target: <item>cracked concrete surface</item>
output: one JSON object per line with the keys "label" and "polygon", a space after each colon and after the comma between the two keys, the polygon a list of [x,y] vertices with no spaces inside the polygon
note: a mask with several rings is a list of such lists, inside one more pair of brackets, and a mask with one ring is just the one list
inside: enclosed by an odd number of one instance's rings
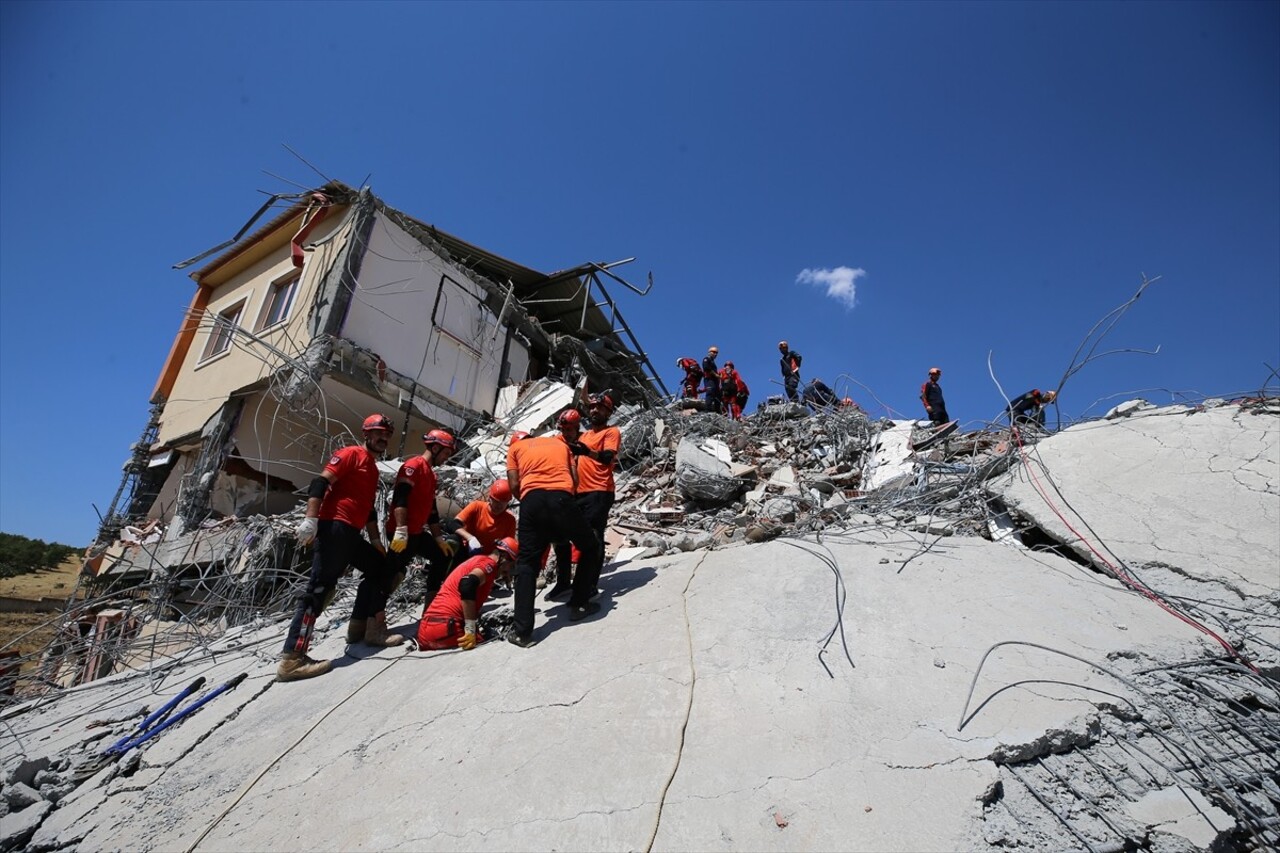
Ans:
{"label": "cracked concrete surface", "polygon": [[[27,756],[84,758],[108,744],[200,674],[213,685],[247,670],[250,679],[144,749],[105,769],[48,812],[25,846],[32,850],[646,850],[933,850],[1071,847],[1075,839],[1009,773],[1081,765],[1073,784],[1086,793],[1102,787],[1088,767],[1100,765],[1133,789],[1100,801],[1139,833],[1171,833],[1206,847],[1224,831],[1220,805],[1195,792],[1197,811],[1165,803],[1174,784],[1155,766],[1130,767],[1124,731],[1151,709],[1149,697],[1082,661],[1028,646],[1002,646],[976,671],[984,652],[1004,640],[1038,643],[1130,675],[1154,664],[1209,658],[1221,651],[1211,640],[1111,579],[1065,558],[961,536],[945,538],[923,553],[899,530],[867,528],[804,542],[789,540],[612,565],[602,577],[601,616],[572,625],[563,606],[541,601],[534,649],[491,643],[467,653],[344,648],[346,601],[320,620],[316,655],[337,659],[334,672],[312,681],[278,685],[271,680],[284,622],[237,631],[185,663],[148,676],[115,677],[78,688],[43,706],[7,711],[1,724],[6,772]],[[1161,538],[1163,564],[1240,588],[1232,607],[1253,608],[1268,579],[1257,563],[1280,559],[1276,521],[1275,420],[1217,410],[1178,417],[1199,439],[1190,441],[1159,416],[1069,430],[1037,447],[1065,496],[1111,544],[1151,563],[1142,537]],[[1147,481],[1168,487],[1176,499],[1121,531],[1123,504],[1156,496],[1126,492]],[[1185,494],[1188,477],[1241,508],[1226,527],[1227,508]],[[1223,542],[1222,574],[1188,565]],[[1235,448],[1245,464],[1233,467],[1209,453],[1200,441]],[[1016,481],[1005,489],[1027,513],[1032,501]],[[1186,577],[1153,564],[1144,570],[1161,581]],[[1201,527],[1201,536],[1166,528],[1179,523]],[[1102,448],[1097,466],[1083,448],[1092,441]],[[1152,474],[1166,464],[1181,472],[1177,477]],[[1280,620],[1264,612],[1256,632]],[[1131,458],[1142,447],[1157,461]]]}

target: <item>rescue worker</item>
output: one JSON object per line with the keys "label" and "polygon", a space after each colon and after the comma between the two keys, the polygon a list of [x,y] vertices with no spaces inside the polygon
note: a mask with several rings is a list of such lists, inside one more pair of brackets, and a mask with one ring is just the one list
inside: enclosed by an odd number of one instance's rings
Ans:
{"label": "rescue worker", "polygon": [[577,621],[598,611],[601,607],[592,600],[601,565],[601,553],[594,532],[583,517],[574,500],[577,478],[570,449],[559,437],[527,437],[509,444],[507,459],[507,478],[521,505],[518,520],[518,536],[521,546],[514,574],[514,620],[504,639],[523,648],[533,645],[534,603],[540,556],[548,543],[567,539],[577,547],[581,555],[569,602],[570,620]]}
{"label": "rescue worker", "polygon": [[[459,540],[445,535],[436,505],[437,477],[433,466],[442,464],[450,458],[457,448],[457,439],[447,430],[435,429],[423,435],[425,454],[405,460],[398,471],[387,510],[386,525],[390,541],[388,561],[392,564],[395,581],[393,589],[402,581],[410,561],[414,556],[422,556],[427,562],[427,601],[437,593],[447,575]],[[352,638],[363,631],[354,618],[348,630],[348,642],[359,642]],[[366,642],[373,645],[378,629],[370,623],[365,634]]]}
{"label": "rescue worker", "polygon": [[[567,595],[572,585],[572,568],[575,561],[575,551],[569,541],[556,541],[548,548],[553,548],[556,558],[556,580],[551,590],[545,595],[549,598]],[[557,417],[556,425],[560,433],[560,437],[571,449],[577,444],[581,434],[581,412],[575,408],[564,409]],[[544,548],[544,554],[541,559],[541,568],[545,568],[547,552]]]}
{"label": "rescue worker", "polygon": [[720,371],[721,393],[725,414],[734,420],[740,420],[741,411],[737,401],[739,390],[739,380],[737,372],[734,368],[733,362],[728,361]]}
{"label": "rescue worker", "polygon": [[[378,528],[375,502],[379,478],[377,459],[385,453],[392,431],[392,423],[380,413],[367,416],[362,425],[363,444],[340,448],[310,484],[304,518],[296,527],[297,542],[304,549],[314,544],[312,564],[305,592],[299,599],[278,664],[277,681],[296,681],[321,675],[331,670],[331,661],[316,661],[307,656],[316,620],[331,600],[339,579],[349,566],[356,566],[363,574],[352,610],[352,617],[367,620],[376,614],[379,601],[384,601],[392,577]],[[361,537],[362,525],[369,539]]]}
{"label": "rescue worker", "polygon": [[719,351],[717,346],[711,346],[708,350],[707,354],[702,361],[701,367],[704,377],[705,400],[709,411],[720,413],[723,407],[721,393],[719,371],[715,361]]}
{"label": "rescue worker", "polygon": [[[580,586],[590,589],[590,596],[596,595],[599,575],[602,566],[608,517],[615,500],[615,484],[614,471],[621,444],[620,430],[608,423],[615,408],[612,391],[588,395],[588,411],[590,427],[578,441],[570,444],[571,452],[576,456],[577,486],[575,501],[585,520],[595,534],[601,555],[593,578],[582,577]],[[545,595],[550,599],[572,592],[566,576],[558,576],[556,586]],[[577,574],[580,578],[585,571],[580,557],[580,566]],[[579,587],[578,578],[574,578],[573,588]]]}
{"label": "rescue worker", "polygon": [[950,419],[946,409],[943,393],[938,380],[942,371],[936,367],[931,367],[928,374],[928,379],[922,386],[920,398],[933,425],[940,426],[947,423]]}
{"label": "rescue worker", "polygon": [[838,404],[838,399],[832,389],[820,379],[816,378],[806,385],[802,394],[803,403],[815,412],[835,408]]}
{"label": "rescue worker", "polygon": [[681,383],[681,399],[698,399],[699,389],[703,376],[703,372],[696,359],[688,357],[683,357],[677,360],[677,367],[684,370],[685,375]]}
{"label": "rescue worker", "polygon": [[457,514],[456,521],[460,525],[455,534],[465,542],[468,548],[468,557],[491,553],[497,542],[508,537],[514,537],[516,530],[516,518],[508,509],[513,494],[506,479],[498,479],[490,486],[485,499],[472,501]]}
{"label": "rescue worker", "polygon": [[790,350],[788,342],[784,340],[779,342],[778,346],[781,356],[780,361],[781,371],[787,398],[792,402],[798,402],[798,390],[800,379],[799,371],[802,360],[802,356],[797,352]]}
{"label": "rescue worker", "polygon": [[471,651],[480,641],[478,622],[479,612],[487,600],[496,580],[508,578],[516,560],[519,548],[517,540],[509,536],[498,540],[489,553],[472,556],[452,571],[436,597],[425,607],[417,632],[417,642],[420,649],[436,649],[459,648]]}
{"label": "rescue worker", "polygon": [[737,411],[737,418],[740,419],[742,412],[745,410],[749,396],[749,388],[739,373],[733,365],[733,362],[727,362],[726,367],[730,368],[737,387],[737,393],[734,401]]}
{"label": "rescue worker", "polygon": [[1011,425],[1015,426],[1028,425],[1034,425],[1043,428],[1045,421],[1045,407],[1055,401],[1057,395],[1055,391],[1042,392],[1038,389],[1032,389],[1011,401],[1006,409]]}

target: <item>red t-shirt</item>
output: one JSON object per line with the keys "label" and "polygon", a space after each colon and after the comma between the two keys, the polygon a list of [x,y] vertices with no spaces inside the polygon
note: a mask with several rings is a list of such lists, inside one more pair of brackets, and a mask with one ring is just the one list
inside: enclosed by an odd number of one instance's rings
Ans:
{"label": "red t-shirt", "polygon": [[[419,534],[425,530],[428,522],[435,509],[435,504],[438,478],[427,458],[420,455],[406,460],[397,472],[396,483],[405,482],[412,487],[409,494],[407,508],[407,527],[410,535]],[[388,532],[393,532],[395,527],[394,513],[389,501],[386,524]]]}
{"label": "red t-shirt", "polygon": [[482,551],[487,554],[492,552],[497,541],[510,536],[515,536],[517,526],[515,516],[510,512],[505,510],[495,518],[486,500],[476,500],[467,505],[455,518],[462,523],[466,530],[472,533],[481,544]]}
{"label": "red t-shirt", "polygon": [[541,489],[574,492],[574,484],[570,470],[572,455],[566,443],[557,437],[528,437],[509,446],[507,457],[507,468],[518,472],[521,498],[533,490]]}
{"label": "red t-shirt", "polygon": [[322,520],[339,520],[357,528],[363,528],[367,523],[372,512],[376,497],[379,475],[375,457],[363,445],[343,447],[333,455],[324,470],[332,473],[333,479],[321,505],[318,517]]}
{"label": "red t-shirt", "polygon": [[605,465],[584,455],[578,457],[578,493],[605,491],[611,492],[615,491],[614,469],[617,455],[620,449],[620,430],[613,426],[606,426],[600,429],[592,429],[582,435],[580,441],[593,452],[604,450],[613,450],[615,457],[615,462]]}
{"label": "red t-shirt", "polygon": [[477,614],[489,596],[496,577],[497,563],[491,556],[479,555],[465,561],[451,572],[436,595],[423,613],[423,624],[427,624],[429,619],[440,620],[456,619],[461,624],[464,618],[462,601],[459,585],[461,579],[479,567],[484,570],[484,576],[477,590],[476,601]]}

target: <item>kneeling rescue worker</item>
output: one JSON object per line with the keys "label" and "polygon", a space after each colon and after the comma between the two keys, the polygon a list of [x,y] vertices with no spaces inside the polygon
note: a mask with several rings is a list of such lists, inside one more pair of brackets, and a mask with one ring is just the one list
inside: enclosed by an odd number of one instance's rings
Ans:
{"label": "kneeling rescue worker", "polygon": [[436,596],[427,606],[419,624],[417,640],[420,649],[444,649],[457,647],[466,650],[473,649],[481,640],[478,628],[478,615],[489,596],[495,581],[508,578],[520,551],[515,537],[506,537],[496,543],[491,555],[475,555],[453,570]]}
{"label": "kneeling rescue worker", "polygon": [[[363,573],[352,610],[352,618],[366,620],[376,614],[380,602],[385,602],[392,577],[377,524],[375,501],[379,477],[377,459],[385,453],[393,424],[381,413],[368,416],[362,426],[364,444],[340,448],[310,485],[304,519],[295,528],[299,545],[305,548],[315,543],[311,569],[305,593],[300,597],[278,665],[277,681],[297,681],[329,672],[331,661],[315,661],[307,655],[316,620],[332,599],[338,580],[350,564]],[[368,534],[368,541],[361,534],[361,525]]]}

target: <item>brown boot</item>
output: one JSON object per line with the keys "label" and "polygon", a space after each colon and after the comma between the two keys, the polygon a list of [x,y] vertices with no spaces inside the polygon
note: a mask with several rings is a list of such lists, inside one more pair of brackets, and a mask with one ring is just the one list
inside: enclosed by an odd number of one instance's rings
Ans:
{"label": "brown boot", "polygon": [[317,661],[310,658],[304,653],[298,652],[286,652],[281,654],[276,677],[278,681],[283,682],[298,681],[318,676],[331,671],[331,661]]}
{"label": "brown boot", "polygon": [[401,635],[387,632],[385,620],[385,611],[376,614],[368,619],[363,641],[367,645],[385,647],[397,646],[405,642],[405,638]]}
{"label": "brown boot", "polygon": [[363,641],[366,634],[368,620],[364,619],[351,618],[348,624],[347,631],[346,640],[348,644],[357,644]]}

